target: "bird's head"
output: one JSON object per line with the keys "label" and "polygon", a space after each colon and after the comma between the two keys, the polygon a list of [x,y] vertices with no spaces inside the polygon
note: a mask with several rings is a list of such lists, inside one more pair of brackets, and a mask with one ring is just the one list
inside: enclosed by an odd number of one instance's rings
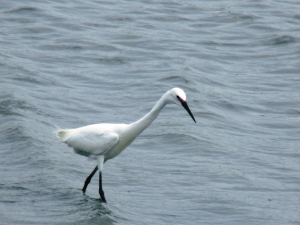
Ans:
{"label": "bird's head", "polygon": [[187,104],[186,99],[186,95],[184,91],[182,89],[178,88],[174,88],[168,91],[168,102],[176,104],[180,106],[183,106],[187,111],[194,121],[196,124],[196,121],[194,117]]}

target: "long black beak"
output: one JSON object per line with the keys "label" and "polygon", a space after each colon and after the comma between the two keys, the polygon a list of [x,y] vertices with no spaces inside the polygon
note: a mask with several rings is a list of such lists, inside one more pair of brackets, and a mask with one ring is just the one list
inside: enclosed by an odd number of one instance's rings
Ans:
{"label": "long black beak", "polygon": [[196,124],[196,121],[191,111],[190,110],[186,101],[181,101],[182,106],[185,108]]}

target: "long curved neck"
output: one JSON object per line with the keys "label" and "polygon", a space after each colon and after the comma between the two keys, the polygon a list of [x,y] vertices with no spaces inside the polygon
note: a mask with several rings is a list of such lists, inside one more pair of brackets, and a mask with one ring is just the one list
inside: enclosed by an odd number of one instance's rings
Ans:
{"label": "long curved neck", "polygon": [[164,107],[167,103],[166,99],[164,94],[154,106],[151,111],[144,116],[144,117],[137,121],[131,124],[130,125],[133,131],[136,136],[140,134],[143,131],[156,119],[160,112]]}

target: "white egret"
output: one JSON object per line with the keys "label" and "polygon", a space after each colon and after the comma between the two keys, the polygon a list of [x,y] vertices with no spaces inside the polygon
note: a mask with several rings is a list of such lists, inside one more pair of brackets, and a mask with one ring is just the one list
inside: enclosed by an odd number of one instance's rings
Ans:
{"label": "white egret", "polygon": [[111,124],[105,123],[86,126],[75,129],[59,130],[57,136],[61,142],[65,143],[74,149],[75,153],[86,156],[95,156],[97,159],[97,165],[90,175],[86,179],[84,186],[82,190],[84,194],[87,187],[96,171],[99,170],[99,193],[103,202],[107,202],[106,201],[102,187],[102,171],[103,165],[106,161],[115,157],[121,153],[132,141],[154,121],[166,104],[174,103],[178,105],[182,105],[187,111],[196,124],[196,121],[187,104],[186,99],[186,95],[182,89],[178,88],[173,88],[164,94],[155,105],[151,111],[138,121],[130,124]]}

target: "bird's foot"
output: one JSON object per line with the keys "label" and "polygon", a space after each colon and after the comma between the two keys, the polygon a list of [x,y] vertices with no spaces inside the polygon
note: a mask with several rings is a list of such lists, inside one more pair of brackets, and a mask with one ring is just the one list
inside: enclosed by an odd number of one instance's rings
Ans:
{"label": "bird's foot", "polygon": [[101,198],[99,199],[101,203],[108,203],[106,201]]}

